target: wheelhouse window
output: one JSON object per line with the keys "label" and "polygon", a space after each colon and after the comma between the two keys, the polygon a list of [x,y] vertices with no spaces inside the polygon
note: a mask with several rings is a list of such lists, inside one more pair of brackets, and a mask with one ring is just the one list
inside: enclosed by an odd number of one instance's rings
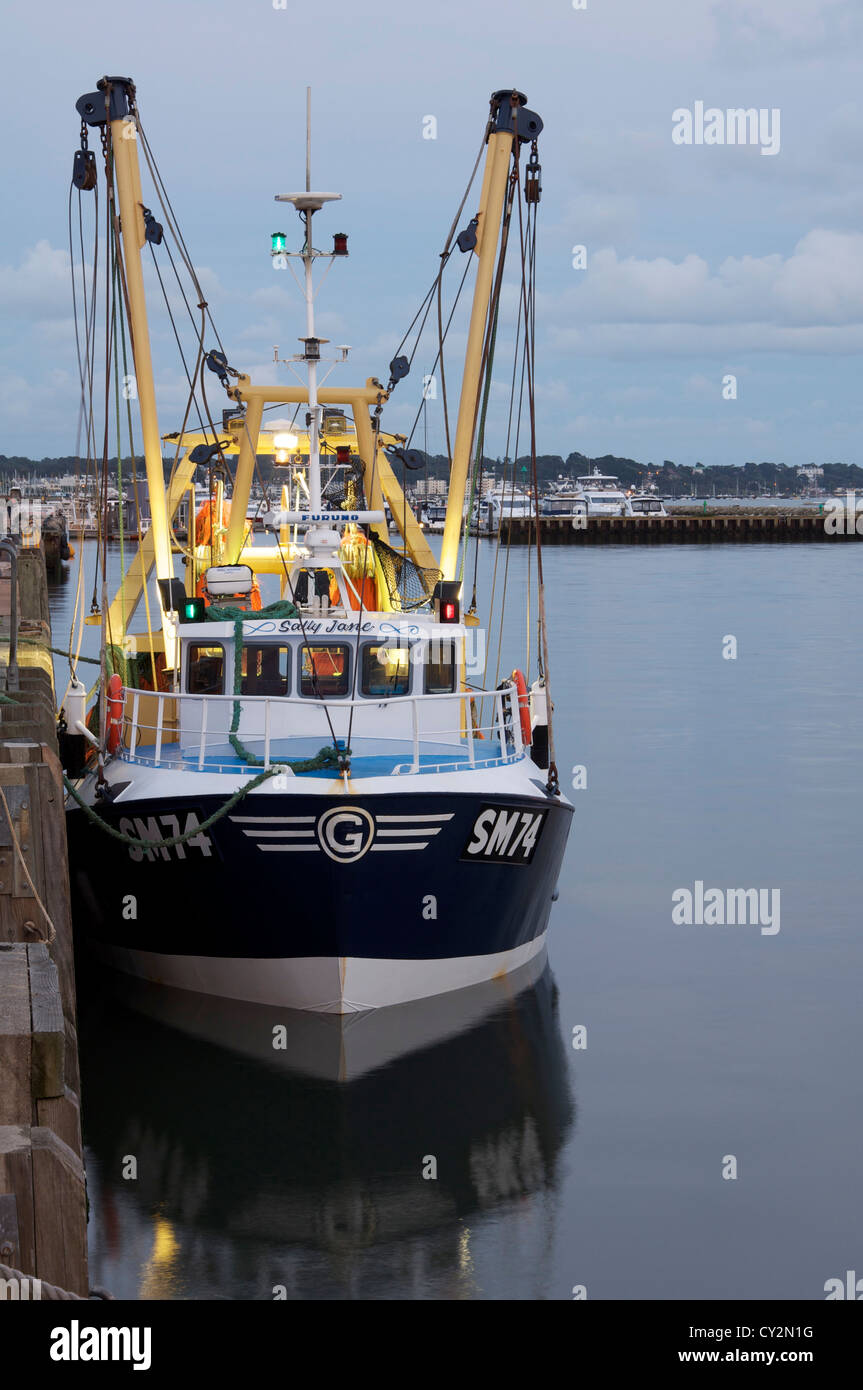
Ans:
{"label": "wheelhouse window", "polygon": [[287,696],[290,689],[289,666],[289,648],[275,643],[245,644],[242,651],[241,694],[253,696]]}
{"label": "wheelhouse window", "polygon": [[365,643],[362,649],[361,694],[371,697],[387,697],[408,695],[410,688],[410,647],[373,643]]}
{"label": "wheelhouse window", "polygon": [[345,697],[349,691],[349,647],[344,644],[325,644],[311,643],[300,648],[300,691],[303,696],[316,697]]}
{"label": "wheelhouse window", "polygon": [[453,693],[456,689],[457,665],[455,643],[450,640],[433,640],[429,642],[425,667],[424,693],[435,694]]}
{"label": "wheelhouse window", "polygon": [[193,643],[188,647],[187,677],[186,688],[189,694],[223,694],[225,681],[225,653],[222,645],[208,645]]}

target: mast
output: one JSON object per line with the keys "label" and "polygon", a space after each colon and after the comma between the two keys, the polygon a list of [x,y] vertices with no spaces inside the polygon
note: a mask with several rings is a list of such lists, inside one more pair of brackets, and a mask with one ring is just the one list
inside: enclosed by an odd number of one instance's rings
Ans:
{"label": "mast", "polygon": [[[120,227],[120,246],[127,290],[136,388],[139,405],[151,519],[151,530],[157,579],[169,579],[174,576],[161,448],[143,278],[141,250],[150,237],[161,240],[161,230],[149,215],[145,218],[137,146],[138,128],[134,105],[135,87],[131,79],[120,77],[104,77],[97,83],[98,91],[81,97],[75,105],[85,123],[92,126],[109,126]],[[164,608],[162,618],[167,653],[173,628],[168,629]]]}
{"label": "mast", "polygon": [[466,488],[477,420],[483,348],[496,259],[499,233],[512,155],[518,158],[520,144],[537,136],[543,127],[540,118],[526,108],[524,94],[508,88],[492,94],[487,153],[479,205],[476,247],[478,265],[468,335],[455,439],[451,463],[449,492],[440,564],[444,579],[453,581],[456,576]]}

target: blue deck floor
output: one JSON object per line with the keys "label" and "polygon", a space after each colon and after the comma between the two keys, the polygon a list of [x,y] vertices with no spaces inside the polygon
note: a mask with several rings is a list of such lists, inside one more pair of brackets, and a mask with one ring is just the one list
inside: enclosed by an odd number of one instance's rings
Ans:
{"label": "blue deck floor", "polygon": [[[414,761],[413,745],[409,741],[354,739],[352,743],[351,776],[357,778],[390,776],[399,765],[407,771]],[[200,771],[235,772],[262,765],[264,747],[262,738],[241,738],[243,748],[262,762],[253,764],[240,756],[228,742],[208,746]],[[429,771],[441,765],[463,767],[471,766],[467,745],[422,742],[419,757],[420,770]],[[292,738],[270,741],[270,763],[312,760],[326,744],[319,738]],[[165,743],[162,747],[159,766],[198,770],[198,748]],[[485,740],[474,744],[476,764],[485,766],[503,761],[498,741]],[[154,749],[139,744],[132,761],[155,765]],[[298,772],[294,775],[331,779],[335,772],[331,766],[316,770]]]}

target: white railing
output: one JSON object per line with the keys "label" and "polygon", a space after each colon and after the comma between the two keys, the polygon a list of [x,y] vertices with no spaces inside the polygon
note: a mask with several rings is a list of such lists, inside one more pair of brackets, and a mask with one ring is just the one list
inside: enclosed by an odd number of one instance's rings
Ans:
{"label": "white railing", "polygon": [[[516,689],[508,684],[499,690],[347,699],[217,695],[193,695],[125,689],[123,736],[119,756],[128,762],[201,771],[235,771],[238,751],[230,742],[233,738],[256,759],[254,765],[267,768],[304,755],[277,746],[283,742],[313,739],[323,748],[337,740],[374,745],[367,754],[355,746],[353,757],[385,755],[393,757],[392,775],[402,775],[445,770],[465,770],[517,761],[525,754]],[[236,731],[231,730],[236,702],[241,706]],[[441,761],[427,761],[433,747]],[[444,755],[452,747],[453,758]]]}

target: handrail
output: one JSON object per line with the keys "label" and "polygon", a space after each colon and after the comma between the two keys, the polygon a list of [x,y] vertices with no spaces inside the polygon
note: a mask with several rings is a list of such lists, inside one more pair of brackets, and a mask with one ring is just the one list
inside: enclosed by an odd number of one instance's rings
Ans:
{"label": "handrail", "polygon": [[[430,764],[421,765],[422,744],[435,746],[442,760],[435,767],[474,768],[518,760],[525,756],[515,685],[490,691],[472,689],[442,693],[372,698],[334,699],[261,695],[183,694],[172,691],[143,691],[128,687],[123,696],[132,695],[131,710],[124,717],[124,744],[119,755],[126,761],[158,766],[164,762],[166,727],[170,741],[179,745],[169,760],[173,765],[211,771],[223,747],[235,743],[226,726],[213,729],[210,715],[213,708],[241,706],[241,717],[235,728],[245,744],[263,745],[262,766],[269,767],[280,760],[279,740],[310,737],[309,727],[274,728],[274,709],[282,713],[319,711],[322,716],[339,711],[410,707],[409,724],[382,733],[379,720],[366,732],[354,722],[354,736],[386,742],[396,754],[400,745],[411,752],[410,773],[434,770]],[[454,727],[439,727],[433,720],[423,729],[422,714],[439,708],[445,702],[456,702],[459,713]],[[167,700],[200,708],[198,717],[184,728],[178,719],[165,720]],[[474,710],[487,697],[491,699],[492,723],[474,725]],[[156,699],[155,723],[141,721],[141,704]],[[260,713],[255,728],[242,730],[243,713]],[[466,759],[447,760],[443,748],[450,745],[468,755]],[[489,738],[487,758],[476,747],[477,738]],[[322,727],[321,736],[328,742],[333,732]],[[407,764],[399,762],[399,774],[409,769]],[[495,743],[500,751],[491,753]]]}

